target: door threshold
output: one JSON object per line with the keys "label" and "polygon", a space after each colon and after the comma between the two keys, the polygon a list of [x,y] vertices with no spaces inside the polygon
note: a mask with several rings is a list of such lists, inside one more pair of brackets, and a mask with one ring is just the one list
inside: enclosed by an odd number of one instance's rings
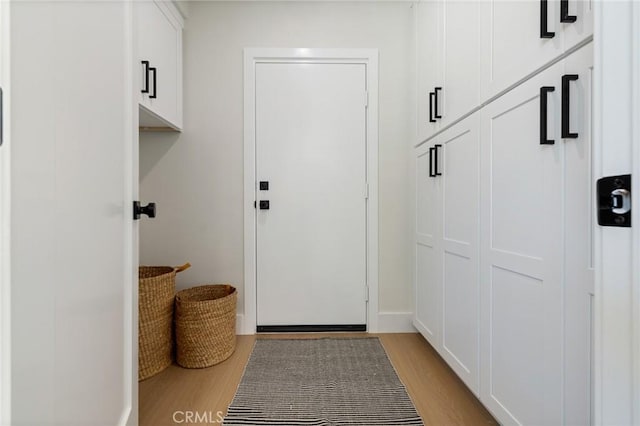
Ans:
{"label": "door threshold", "polygon": [[322,332],[366,332],[366,324],[350,324],[346,325],[257,325],[257,333],[299,333]]}

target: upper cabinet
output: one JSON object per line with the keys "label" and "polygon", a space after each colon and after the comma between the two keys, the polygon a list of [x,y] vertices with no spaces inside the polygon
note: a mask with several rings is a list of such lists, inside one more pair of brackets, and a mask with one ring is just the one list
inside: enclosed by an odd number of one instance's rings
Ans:
{"label": "upper cabinet", "polygon": [[513,87],[549,66],[565,53],[588,41],[593,33],[593,2],[584,0],[424,0],[417,3],[416,11],[417,79],[417,128],[415,145],[419,145],[494,99],[498,95]]}
{"label": "upper cabinet", "polygon": [[588,1],[580,0],[528,0],[515,2],[507,0],[492,0],[482,2],[480,15],[482,39],[482,100],[487,100],[510,88],[547,65],[563,53],[571,49],[591,36],[593,32],[592,4]]}
{"label": "upper cabinet", "polygon": [[480,89],[479,61],[480,57],[479,45],[480,28],[478,16],[480,3],[476,1],[438,1],[429,0],[417,3],[417,47],[418,127],[416,143],[421,143],[446,126],[456,121],[474,108],[479,103]]}
{"label": "upper cabinet", "polygon": [[441,42],[443,38],[442,33],[443,23],[441,17],[442,5],[441,1],[425,1],[416,4],[417,24],[417,87],[418,91],[417,102],[417,137],[416,144],[421,143],[437,132],[440,125],[439,120],[441,115],[438,109],[438,103],[436,98],[440,93],[443,80],[442,73],[441,59],[442,49]]}
{"label": "upper cabinet", "polygon": [[139,127],[146,130],[161,129],[171,129],[179,131],[182,129],[182,37],[183,19],[173,4],[169,2],[151,1],[136,2],[139,78],[138,88],[139,98]]}

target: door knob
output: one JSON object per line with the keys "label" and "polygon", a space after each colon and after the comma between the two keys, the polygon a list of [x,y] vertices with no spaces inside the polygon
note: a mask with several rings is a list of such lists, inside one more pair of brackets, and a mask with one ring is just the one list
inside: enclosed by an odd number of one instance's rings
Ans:
{"label": "door knob", "polygon": [[139,220],[141,215],[146,215],[150,218],[155,218],[156,214],[156,203],[150,203],[145,206],[141,205],[140,201],[133,201],[133,216],[134,220]]}

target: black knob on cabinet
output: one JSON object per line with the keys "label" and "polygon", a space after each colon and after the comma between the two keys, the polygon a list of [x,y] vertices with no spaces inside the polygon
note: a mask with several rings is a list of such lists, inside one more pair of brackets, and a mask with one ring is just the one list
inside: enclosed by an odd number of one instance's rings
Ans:
{"label": "black knob on cabinet", "polygon": [[269,210],[270,208],[270,204],[269,200],[263,200],[259,201],[259,208],[262,210]]}
{"label": "black knob on cabinet", "polygon": [[139,220],[141,215],[146,215],[150,218],[155,218],[156,214],[156,203],[150,203],[143,207],[139,201],[133,201],[133,216],[134,220]]}

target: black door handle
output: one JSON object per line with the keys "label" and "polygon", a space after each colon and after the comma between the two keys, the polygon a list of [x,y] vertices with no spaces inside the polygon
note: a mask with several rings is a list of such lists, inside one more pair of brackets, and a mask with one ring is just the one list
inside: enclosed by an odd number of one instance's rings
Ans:
{"label": "black door handle", "polygon": [[555,91],[555,87],[551,86],[544,86],[540,88],[540,145],[552,145],[556,142],[552,139],[547,139],[548,126],[547,119],[548,112],[547,109],[547,102],[548,104],[547,94]]}
{"label": "black door handle", "polygon": [[561,0],[560,4],[561,8],[561,11],[560,22],[565,23],[572,23],[576,22],[577,18],[575,15],[569,15],[569,1],[567,0]]}
{"label": "black door handle", "polygon": [[438,92],[442,90],[442,88],[440,87],[435,87],[434,94],[434,118],[439,119],[440,119],[443,117],[439,114],[438,109]]}
{"label": "black door handle", "polygon": [[548,31],[548,0],[540,0],[541,9],[540,14],[540,38],[552,38],[555,36],[555,32]]}
{"label": "black door handle", "polygon": [[437,175],[434,173],[433,162],[433,153],[435,148],[431,147],[430,149],[429,147],[429,177],[434,177]]}
{"label": "black door handle", "polygon": [[435,95],[436,97],[435,92],[430,92],[429,95],[429,122],[433,123],[437,122],[436,121],[433,116],[434,103]]}
{"label": "black door handle", "polygon": [[149,61],[143,60],[141,62],[144,67],[145,71],[144,72],[144,85],[142,89],[141,88],[141,93],[149,93],[149,83],[150,73],[149,68],[150,64]]}
{"label": "black door handle", "polygon": [[562,131],[562,138],[578,138],[578,133],[572,133],[570,130],[570,82],[578,80],[579,78],[578,74],[568,74],[562,76],[562,125],[561,123]]}
{"label": "black door handle", "polygon": [[133,201],[133,216],[134,220],[140,219],[141,215],[146,215],[150,218],[156,218],[156,203],[149,203],[148,205],[144,206],[141,205],[140,201]]}
{"label": "black door handle", "polygon": [[149,98],[153,99],[157,98],[157,69],[154,67],[150,67],[149,70],[150,73],[153,73],[153,90],[152,94],[149,95]]}
{"label": "black door handle", "polygon": [[435,144],[434,147],[434,176],[439,176],[443,174],[439,171],[438,158],[439,148],[443,147],[442,146],[441,144]]}
{"label": "black door handle", "polygon": [[259,203],[259,208],[262,210],[269,210],[270,208],[270,204],[269,200],[260,200]]}

